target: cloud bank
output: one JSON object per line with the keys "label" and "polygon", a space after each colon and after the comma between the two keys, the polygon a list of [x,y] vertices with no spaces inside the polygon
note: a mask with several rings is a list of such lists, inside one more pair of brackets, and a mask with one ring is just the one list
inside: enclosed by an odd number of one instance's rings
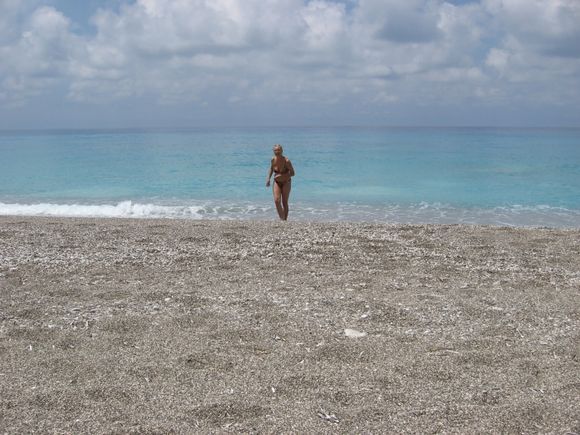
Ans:
{"label": "cloud bank", "polygon": [[[576,0],[485,0],[461,4],[440,0],[360,0],[356,1],[304,0],[140,0],[97,10],[89,23],[77,23],[57,4],[31,0],[0,0],[0,108],[25,115],[27,107],[49,101],[79,108],[147,102],[162,112],[172,113],[172,107],[199,113],[204,110],[214,113],[254,113],[254,124],[267,114],[263,106],[278,108],[280,117],[298,107],[293,119],[306,124],[308,118],[359,122],[370,114],[410,113],[448,110],[448,120],[466,110],[514,110],[558,108],[569,115],[568,123],[580,122],[580,3]],[[79,26],[90,26],[89,32],[77,32]],[[329,116],[317,118],[323,110]]]}

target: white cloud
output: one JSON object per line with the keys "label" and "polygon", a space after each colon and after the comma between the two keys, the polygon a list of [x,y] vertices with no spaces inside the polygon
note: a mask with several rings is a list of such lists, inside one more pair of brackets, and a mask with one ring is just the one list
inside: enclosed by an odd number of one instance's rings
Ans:
{"label": "white cloud", "polygon": [[502,49],[492,48],[489,52],[485,61],[486,65],[496,70],[500,73],[503,73],[505,71],[508,64],[510,55],[508,51]]}
{"label": "white cloud", "polygon": [[22,17],[31,13],[37,5],[38,1],[30,0],[0,0],[0,46],[10,43],[13,39],[18,39],[20,34]]}
{"label": "white cloud", "polygon": [[508,35],[518,41],[522,45],[543,55],[580,58],[580,2],[576,0],[485,0],[484,3],[486,8],[505,30]]}
{"label": "white cloud", "polygon": [[24,21],[18,38],[14,40],[10,39],[9,43],[4,42],[0,47],[0,56],[3,60],[0,70],[5,99],[17,104],[23,104],[24,100],[32,96],[40,94],[45,90],[66,76],[70,58],[73,57],[78,44],[78,38],[69,32],[70,21],[61,13],[53,8],[44,6],[37,9]]}
{"label": "white cloud", "polygon": [[138,0],[114,10],[101,9],[91,18],[95,32],[77,36],[66,13],[33,1],[3,0],[0,5],[0,100],[22,103],[58,86],[67,88],[66,97],[75,101],[98,102],[145,97],[165,105],[185,103],[226,107],[279,102],[335,106],[341,111],[353,104],[372,105],[460,103],[471,97],[494,104],[507,101],[515,92],[520,100],[552,102],[563,99],[577,105],[579,96],[563,89],[580,86],[580,2],[573,0],[485,0],[458,6],[442,0],[362,0],[345,2],[325,0]]}
{"label": "white cloud", "polygon": [[440,36],[439,22],[441,2],[433,0],[408,0],[404,1],[394,0],[360,0],[356,12],[357,17],[368,26],[373,35],[378,38],[398,43],[419,43],[432,41]]}
{"label": "white cloud", "polygon": [[336,51],[340,44],[348,44],[347,33],[346,13],[344,5],[330,3],[323,1],[316,0],[311,2],[305,7],[301,9],[300,15],[308,27],[303,29],[304,33],[303,39],[305,43],[305,49],[320,52]]}
{"label": "white cloud", "polygon": [[555,105],[571,104],[580,107],[580,13],[580,2],[574,0],[483,0],[483,8],[490,17],[488,21],[490,30],[497,35],[495,46],[489,47],[484,64],[488,68],[493,98],[537,106],[546,104]]}

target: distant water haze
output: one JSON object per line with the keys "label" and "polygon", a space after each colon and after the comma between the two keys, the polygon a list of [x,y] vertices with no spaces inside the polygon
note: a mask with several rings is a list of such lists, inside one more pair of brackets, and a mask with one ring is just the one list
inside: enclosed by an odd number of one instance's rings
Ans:
{"label": "distant water haze", "polygon": [[151,131],[65,131],[0,133],[0,214],[231,219],[276,219],[271,190],[264,185],[274,143],[281,143],[296,169],[290,201],[290,219],[299,220],[435,223],[464,223],[529,226],[580,227],[580,129],[416,128],[345,128],[223,128]]}

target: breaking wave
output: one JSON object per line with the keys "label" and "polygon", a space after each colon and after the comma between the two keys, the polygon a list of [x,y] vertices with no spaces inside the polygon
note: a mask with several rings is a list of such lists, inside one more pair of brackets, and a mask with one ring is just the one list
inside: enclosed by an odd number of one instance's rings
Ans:
{"label": "breaking wave", "polygon": [[[462,208],[446,204],[421,202],[416,204],[386,204],[374,205],[344,202],[321,204],[305,203],[291,203],[290,219],[301,221],[345,221],[383,223],[479,224],[522,227],[529,226],[539,226],[569,228],[580,228],[580,210],[545,205],[529,206],[518,205],[484,208]],[[250,220],[269,220],[276,219],[276,212],[273,204],[242,202],[232,204],[224,201],[190,201],[177,204],[138,202],[128,201],[102,204],[16,203],[0,203],[0,215],[76,217],[145,218],[204,219],[229,220],[235,219]]]}

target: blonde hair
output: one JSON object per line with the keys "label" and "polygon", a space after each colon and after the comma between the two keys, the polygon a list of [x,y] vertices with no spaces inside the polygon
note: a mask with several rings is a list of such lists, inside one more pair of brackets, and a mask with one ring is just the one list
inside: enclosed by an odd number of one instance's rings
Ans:
{"label": "blonde hair", "polygon": [[283,147],[279,144],[275,144],[273,148],[273,149],[280,148],[280,149],[283,153]]}

